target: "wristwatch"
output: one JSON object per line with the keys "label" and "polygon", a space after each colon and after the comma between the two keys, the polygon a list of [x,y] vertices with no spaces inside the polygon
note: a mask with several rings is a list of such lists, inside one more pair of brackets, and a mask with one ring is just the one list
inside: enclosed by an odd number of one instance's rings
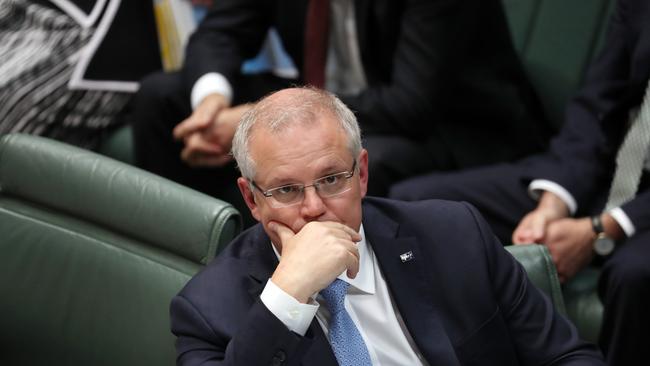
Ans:
{"label": "wristwatch", "polygon": [[591,217],[592,227],[597,236],[593,244],[593,248],[596,254],[602,256],[606,256],[612,253],[613,249],[614,251],[615,244],[614,240],[606,235],[601,219],[600,215],[595,215]]}

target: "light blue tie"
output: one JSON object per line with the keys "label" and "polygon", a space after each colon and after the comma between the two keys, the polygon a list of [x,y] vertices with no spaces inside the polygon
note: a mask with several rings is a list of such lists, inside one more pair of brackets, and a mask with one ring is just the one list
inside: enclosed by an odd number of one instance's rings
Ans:
{"label": "light blue tie", "polygon": [[344,300],[349,286],[348,282],[337,279],[324,289],[320,293],[326,301],[326,305],[331,314],[331,319],[329,325],[329,338],[332,348],[340,366],[357,366],[372,365],[367,347],[359,331],[346,310],[345,311]]}

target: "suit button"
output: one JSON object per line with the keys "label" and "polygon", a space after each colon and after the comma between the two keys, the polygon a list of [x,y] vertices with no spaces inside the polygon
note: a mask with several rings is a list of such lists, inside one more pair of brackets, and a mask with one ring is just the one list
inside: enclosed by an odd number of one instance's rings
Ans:
{"label": "suit button", "polygon": [[274,366],[279,366],[283,364],[286,359],[286,353],[282,350],[278,350],[273,357],[271,365]]}

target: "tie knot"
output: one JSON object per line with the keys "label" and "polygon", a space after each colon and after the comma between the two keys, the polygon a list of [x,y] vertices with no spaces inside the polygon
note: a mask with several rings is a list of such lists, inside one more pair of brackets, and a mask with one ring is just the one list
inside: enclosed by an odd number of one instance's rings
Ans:
{"label": "tie knot", "polygon": [[339,279],[336,279],[327,287],[320,292],[326,302],[327,306],[332,313],[337,313],[344,310],[344,301],[349,285],[348,283]]}

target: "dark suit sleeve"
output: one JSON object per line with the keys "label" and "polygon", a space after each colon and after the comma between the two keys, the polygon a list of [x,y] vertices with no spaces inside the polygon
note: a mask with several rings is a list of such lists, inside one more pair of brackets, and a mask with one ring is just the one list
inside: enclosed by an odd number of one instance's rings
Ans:
{"label": "dark suit sleeve", "polygon": [[255,56],[261,47],[271,23],[275,1],[235,0],[216,0],[210,11],[190,38],[186,51],[186,56],[183,68],[185,86],[188,92],[200,77],[210,72],[218,72],[225,76],[231,84],[235,84],[234,79],[238,73],[244,60]]}
{"label": "dark suit sleeve", "polygon": [[511,338],[515,344],[515,351],[522,365],[605,365],[595,346],[580,340],[575,327],[555,310],[550,299],[534,286],[529,280],[523,268],[502,246],[490,231],[487,225],[474,208],[470,208],[484,240],[490,279],[501,314],[505,321]]}
{"label": "dark suit sleeve", "polygon": [[621,207],[632,222],[636,231],[646,231],[650,229],[650,190],[646,190]]}
{"label": "dark suit sleeve", "polygon": [[[383,49],[384,55],[371,54],[373,58],[382,60],[364,60],[365,71],[369,77],[367,89],[355,96],[342,96],[342,100],[355,112],[364,134],[395,134],[417,138],[430,135],[435,131],[439,133],[434,124],[453,124],[453,112],[461,108],[466,115],[472,115],[481,109],[484,118],[494,118],[495,110],[486,109],[485,103],[490,104],[497,95],[507,100],[521,102],[521,91],[513,91],[512,78],[519,77],[520,65],[516,64],[516,56],[512,48],[504,15],[497,1],[473,0],[406,0],[400,14],[386,14],[387,22],[400,22],[393,27],[385,27],[369,24],[365,32],[384,32],[389,33],[374,37],[381,45],[368,44],[367,48]],[[501,104],[504,100],[496,100],[491,106]],[[502,113],[504,117],[515,118],[512,114]],[[387,44],[395,44],[394,48],[388,49]],[[382,75],[382,80],[370,79]],[[375,15],[382,9],[374,9]],[[504,121],[494,121],[500,125]]]}
{"label": "dark suit sleeve", "polygon": [[629,6],[630,1],[617,1],[617,2],[602,52],[589,68],[584,85],[567,107],[566,120],[560,135],[551,142],[550,158],[542,164],[537,165],[528,178],[532,179],[541,178],[553,181],[566,188],[574,197],[579,205],[589,202],[598,191],[608,186],[614,169],[616,152],[624,136],[631,108],[638,106],[641,101],[647,78],[635,80],[632,76],[634,54],[638,48],[638,25],[648,21]]}
{"label": "dark suit sleeve", "polygon": [[[172,331],[176,336],[177,364],[190,366],[199,365],[236,365],[249,366],[274,364],[274,360],[289,362],[300,358],[309,347],[311,340],[307,337],[302,337],[290,331],[259,301],[255,302],[231,336],[227,327],[233,319],[222,319],[214,323],[208,314],[204,315],[185,297],[180,295],[173,298],[171,306]],[[239,318],[241,314],[233,314],[232,318]]]}

